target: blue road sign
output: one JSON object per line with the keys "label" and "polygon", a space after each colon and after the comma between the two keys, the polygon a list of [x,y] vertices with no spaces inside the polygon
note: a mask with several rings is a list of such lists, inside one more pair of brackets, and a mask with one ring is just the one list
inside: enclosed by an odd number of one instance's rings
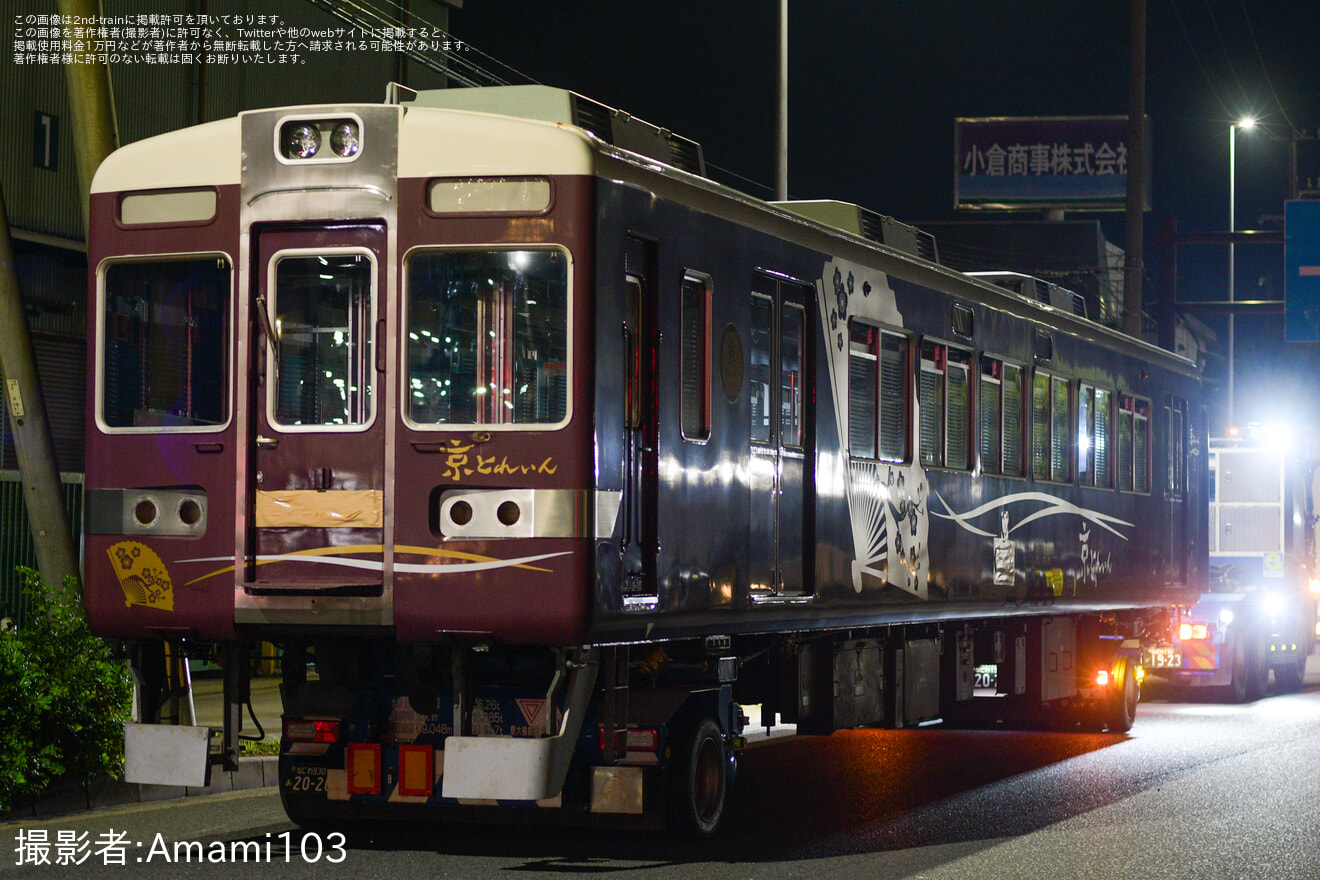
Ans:
{"label": "blue road sign", "polygon": [[1320,201],[1287,201],[1285,207],[1285,340],[1291,342],[1320,342]]}

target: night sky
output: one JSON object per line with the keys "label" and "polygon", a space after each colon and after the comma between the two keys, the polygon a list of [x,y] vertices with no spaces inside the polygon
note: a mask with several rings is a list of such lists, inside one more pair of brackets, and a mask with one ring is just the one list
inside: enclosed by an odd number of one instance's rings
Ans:
{"label": "night sky", "polygon": [[[789,192],[792,198],[839,198],[912,223],[953,218],[954,119],[958,117],[1125,114],[1128,103],[1129,8],[1126,0],[877,0],[867,3],[794,3],[790,10]],[[563,5],[525,0],[468,0],[450,15],[451,32],[516,71],[496,68],[510,82],[532,81],[567,88],[701,142],[711,176],[761,197],[773,198],[778,2],[580,2]],[[1153,154],[1152,212],[1147,215],[1146,265],[1154,264],[1153,234],[1161,218],[1172,214],[1183,231],[1227,229],[1229,123],[1245,113],[1258,115],[1266,129],[1238,136],[1237,228],[1269,228],[1268,215],[1281,216],[1288,185],[1288,139],[1294,129],[1314,133],[1320,120],[1320,1],[1148,0],[1147,105]],[[1238,419],[1276,420],[1280,385],[1307,380],[1314,387],[1320,346],[1283,344],[1281,318],[1238,319]],[[1280,296],[1283,252],[1238,247],[1237,298]],[[1185,251],[1181,297],[1224,299],[1227,254],[1221,249]],[[1068,215],[1098,217],[1112,243],[1123,246],[1123,214]],[[1309,420],[1320,424],[1320,407],[1310,403]],[[1288,411],[1297,413],[1297,399],[1289,388]]]}

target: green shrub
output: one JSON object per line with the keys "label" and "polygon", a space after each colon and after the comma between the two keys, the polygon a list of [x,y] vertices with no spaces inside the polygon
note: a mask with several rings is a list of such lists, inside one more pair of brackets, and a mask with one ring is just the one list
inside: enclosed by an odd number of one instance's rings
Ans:
{"label": "green shrub", "polygon": [[19,569],[30,604],[24,627],[9,627],[0,632],[0,811],[10,809],[15,799],[35,794],[57,782],[87,783],[100,776],[119,776],[123,761],[123,724],[129,718],[132,695],[132,682],[124,666],[109,659],[108,645],[90,632],[74,593],[67,583],[63,591],[49,591],[34,570]]}

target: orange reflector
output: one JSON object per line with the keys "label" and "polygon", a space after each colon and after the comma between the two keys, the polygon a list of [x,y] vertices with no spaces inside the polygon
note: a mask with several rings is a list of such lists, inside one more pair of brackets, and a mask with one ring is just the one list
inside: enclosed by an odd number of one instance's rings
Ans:
{"label": "orange reflector", "polygon": [[380,795],[381,791],[381,745],[376,743],[349,744],[346,754],[347,793],[354,794]]}
{"label": "orange reflector", "polygon": [[1097,686],[1104,687],[1108,686],[1109,682],[1109,673],[1105,670],[1100,670],[1096,676],[1096,682]]}
{"label": "orange reflector", "polygon": [[399,748],[399,772],[398,791],[399,795],[430,797],[434,789],[434,748],[429,745],[421,745],[401,744]]}

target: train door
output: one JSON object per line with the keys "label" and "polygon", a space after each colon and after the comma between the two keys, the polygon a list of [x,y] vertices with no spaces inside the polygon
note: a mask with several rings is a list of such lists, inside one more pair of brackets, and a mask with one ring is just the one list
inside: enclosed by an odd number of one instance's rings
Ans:
{"label": "train door", "polygon": [[656,581],[658,457],[658,389],[656,383],[657,341],[655,243],[630,237],[625,280],[624,362],[624,426],[625,486],[623,502],[623,606],[643,607],[653,605],[658,599]]}
{"label": "train door", "polygon": [[323,229],[272,230],[261,233],[254,247],[255,288],[249,423],[249,470],[244,585],[252,593],[304,592],[364,596],[380,595],[384,578],[384,499],[385,423],[381,383],[384,333],[385,231],[376,225]]}
{"label": "train door", "polygon": [[751,551],[749,558],[751,591],[755,598],[802,596],[807,592],[805,554],[805,525],[808,511],[810,484],[806,477],[807,464],[813,460],[810,405],[813,386],[806,304],[810,301],[807,288],[762,275],[755,278],[751,298],[750,361],[751,391]]}

